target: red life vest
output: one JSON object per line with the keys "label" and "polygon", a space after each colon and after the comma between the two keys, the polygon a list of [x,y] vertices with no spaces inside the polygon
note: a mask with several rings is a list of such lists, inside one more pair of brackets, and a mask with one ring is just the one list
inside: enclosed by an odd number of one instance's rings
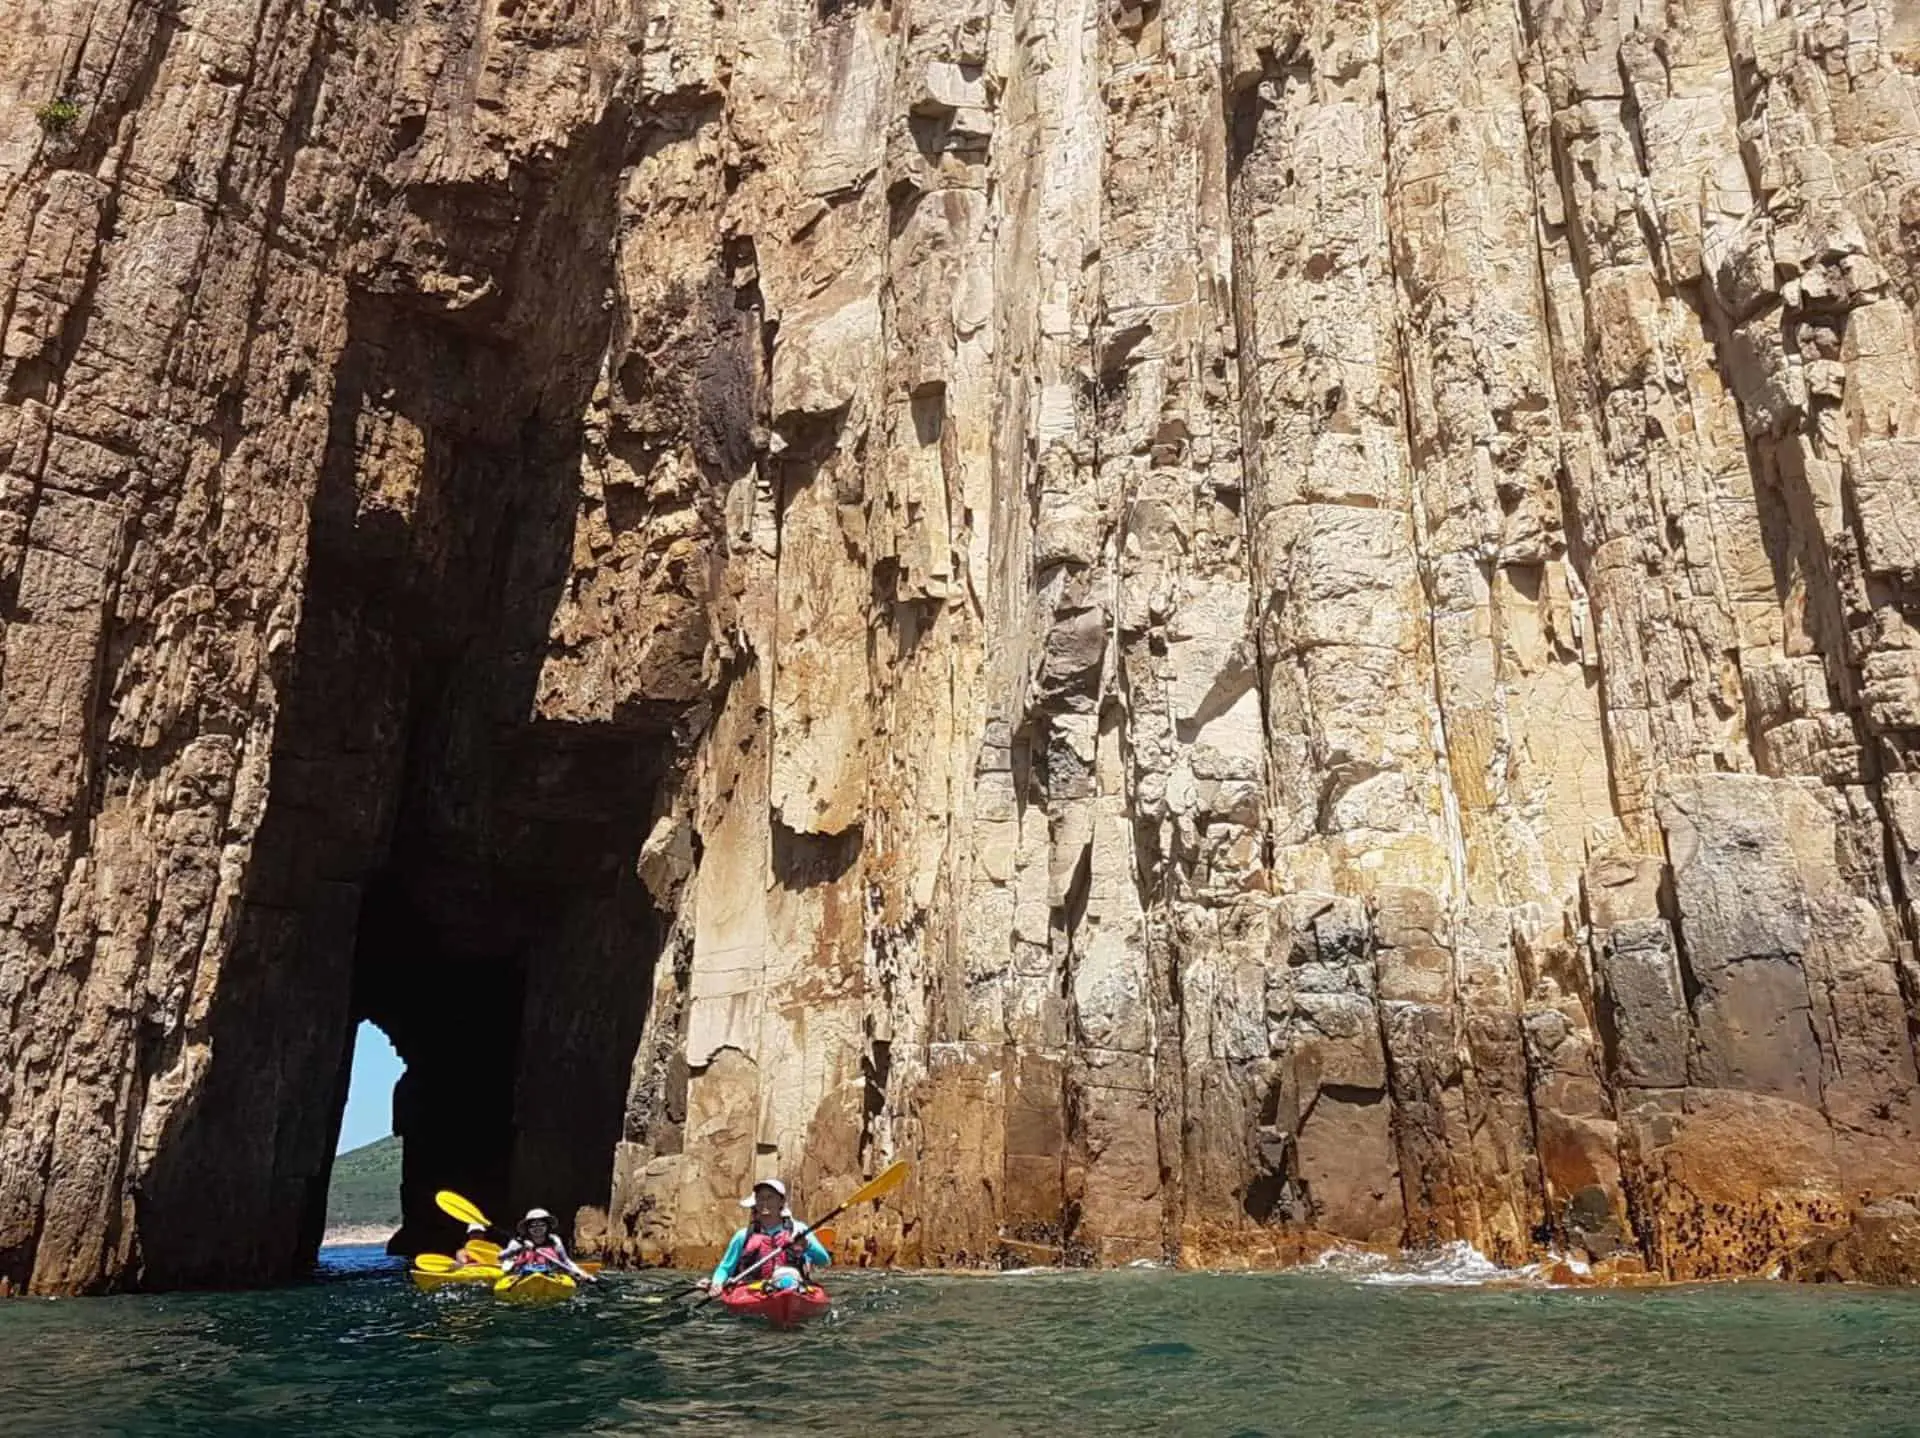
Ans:
{"label": "red life vest", "polygon": [[[733,1277],[746,1274],[767,1255],[783,1246],[785,1240],[794,1231],[792,1220],[786,1220],[779,1229],[772,1232],[763,1232],[750,1225],[748,1234],[735,1267]],[[775,1260],[770,1259],[752,1274],[756,1281],[770,1275]]]}
{"label": "red life vest", "polygon": [[524,1250],[509,1256],[508,1261],[516,1272],[541,1267],[557,1268],[561,1266],[558,1250],[550,1246],[543,1245]]}

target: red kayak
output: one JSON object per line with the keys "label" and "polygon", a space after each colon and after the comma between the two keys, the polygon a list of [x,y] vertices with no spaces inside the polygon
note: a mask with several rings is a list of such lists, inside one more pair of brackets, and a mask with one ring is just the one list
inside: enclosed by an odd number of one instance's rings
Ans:
{"label": "red kayak", "polygon": [[724,1290],[719,1299],[730,1312],[743,1316],[766,1318],[774,1327],[789,1328],[824,1315],[830,1307],[830,1299],[825,1289],[813,1283],[789,1289],[773,1289],[754,1283]]}

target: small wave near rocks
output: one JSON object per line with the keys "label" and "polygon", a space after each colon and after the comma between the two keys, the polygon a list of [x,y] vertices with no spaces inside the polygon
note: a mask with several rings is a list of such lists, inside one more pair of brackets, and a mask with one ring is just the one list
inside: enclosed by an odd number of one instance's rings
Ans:
{"label": "small wave near rocks", "polygon": [[1521,1284],[1553,1286],[1549,1274],[1562,1265],[1578,1276],[1585,1276],[1588,1266],[1576,1260],[1555,1260],[1511,1268],[1498,1265],[1465,1240],[1452,1242],[1431,1250],[1390,1255],[1366,1250],[1337,1248],[1322,1254],[1312,1268],[1368,1286],[1470,1287]]}

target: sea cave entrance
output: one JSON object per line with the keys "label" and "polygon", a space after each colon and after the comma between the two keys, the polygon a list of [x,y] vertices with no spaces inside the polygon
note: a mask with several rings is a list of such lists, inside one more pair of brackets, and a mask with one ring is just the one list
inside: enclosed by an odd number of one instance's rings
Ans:
{"label": "sea cave entrance", "polygon": [[542,687],[553,616],[570,573],[592,353],[533,355],[465,325],[429,323],[372,303],[356,310],[311,539],[309,603],[275,770],[275,796],[304,855],[310,930],[347,952],[347,1023],[374,1022],[391,1040],[406,1068],[394,1095],[394,1125],[404,1148],[397,1253],[451,1249],[459,1231],[433,1204],[437,1189],[462,1191],[499,1222],[538,1202],[570,1228],[577,1208],[604,1204],[660,937],[658,920],[635,869],[666,747],[664,716],[639,713],[592,724],[553,716]]}
{"label": "sea cave entrance", "polygon": [[352,1037],[350,1080],[328,1187],[325,1242],[359,1245],[376,1241],[384,1245],[401,1226],[400,1179],[401,1143],[394,1129],[394,1096],[403,1072],[402,1062],[384,1032],[371,1022],[361,1021]]}
{"label": "sea cave entrance", "polygon": [[637,700],[576,706],[550,682],[554,618],[570,582],[592,397],[606,338],[605,289],[615,187],[582,185],[518,230],[514,254],[472,261],[512,266],[511,300],[450,314],[407,294],[356,292],[346,309],[346,345],[332,376],[325,457],[312,510],[298,632],[274,676],[276,708],[267,799],[208,1020],[208,1067],[159,1139],[139,1202],[140,1283],[162,1287],[289,1278],[311,1263],[320,1243],[356,1025],[369,1020],[390,1038],[406,1068],[392,1105],[403,1148],[402,1220],[393,1252],[447,1251],[460,1232],[433,1204],[436,1189],[458,1189],[504,1224],[533,1203],[552,1209],[571,1237],[577,1209],[605,1204],[663,925],[635,871],[678,711]]}
{"label": "sea cave entrance", "polygon": [[571,795],[572,813],[513,805],[527,825],[519,841],[482,864],[400,830],[388,861],[371,873],[362,892],[353,961],[352,1014],[390,1033],[405,1069],[393,1097],[394,1129],[402,1141],[402,1226],[391,1243],[392,1252],[449,1251],[459,1231],[434,1205],[435,1191],[449,1187],[469,1196],[501,1223],[536,1202],[555,1211],[569,1229],[577,1208],[605,1204],[633,1056],[640,1039],[658,934],[654,915],[632,865],[651,787],[634,759],[630,742],[588,742],[574,734],[574,742],[515,754],[515,772],[547,777],[549,796]]}

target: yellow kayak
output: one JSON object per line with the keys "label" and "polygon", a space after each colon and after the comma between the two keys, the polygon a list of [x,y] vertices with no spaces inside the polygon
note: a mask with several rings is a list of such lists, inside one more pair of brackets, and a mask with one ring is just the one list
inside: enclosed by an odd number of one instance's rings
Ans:
{"label": "yellow kayak", "polygon": [[496,1283],[502,1275],[498,1266],[470,1265],[448,1272],[432,1272],[415,1268],[409,1273],[415,1287],[421,1291],[432,1292],[442,1288]]}
{"label": "yellow kayak", "polygon": [[502,1276],[493,1285],[495,1296],[508,1301],[523,1303],[544,1303],[557,1301],[573,1296],[577,1287],[576,1281],[569,1275],[546,1272],[532,1272],[523,1274]]}

